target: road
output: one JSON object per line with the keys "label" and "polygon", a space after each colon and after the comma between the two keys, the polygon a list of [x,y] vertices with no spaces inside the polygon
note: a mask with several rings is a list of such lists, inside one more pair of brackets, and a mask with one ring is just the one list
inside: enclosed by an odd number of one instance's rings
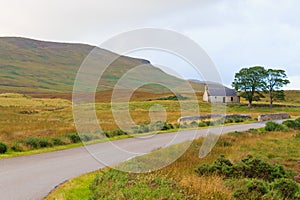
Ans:
{"label": "road", "polygon": [[[139,154],[124,153],[121,149],[133,152],[147,153],[154,149],[181,142],[193,139],[196,132],[196,138],[204,136],[208,133],[208,129],[193,131],[192,130],[173,133],[158,134],[147,138],[131,138],[113,141],[113,145],[109,142],[100,143],[91,145],[59,151],[19,157],[4,159],[0,160],[0,200],[34,200],[43,199],[52,190],[58,185],[71,178],[106,167],[105,165],[96,160],[93,155],[101,155],[107,166],[122,162]],[[223,134],[235,131],[243,131],[252,128],[257,128],[264,127],[264,123],[253,123],[247,124],[224,126],[222,133]],[[180,137],[176,140],[172,140],[177,133]],[[210,131],[216,130],[219,128],[211,128]],[[114,148],[115,144],[118,148]]]}

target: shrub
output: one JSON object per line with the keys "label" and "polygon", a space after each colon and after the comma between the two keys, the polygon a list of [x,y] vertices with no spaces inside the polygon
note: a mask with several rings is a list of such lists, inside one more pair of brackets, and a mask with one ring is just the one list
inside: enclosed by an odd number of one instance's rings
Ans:
{"label": "shrub", "polygon": [[210,126],[211,122],[212,121],[206,121],[204,122],[208,125],[206,126]]}
{"label": "shrub", "polygon": [[278,164],[274,165],[272,165],[258,158],[254,158],[251,156],[249,156],[243,159],[235,165],[235,169],[239,172],[235,173],[239,176],[247,178],[256,178],[265,180],[270,181],[272,181],[277,178],[286,178],[288,173],[284,170],[283,166]]}
{"label": "shrub", "polygon": [[245,121],[241,118],[234,118],[234,122],[236,123],[240,123]]}
{"label": "shrub", "polygon": [[201,165],[195,170],[198,174],[203,175],[209,175],[215,173],[224,177],[229,178],[235,177],[236,178],[253,178],[262,179],[268,181],[272,181],[279,178],[285,178],[289,175],[287,171],[285,171],[282,165],[272,165],[257,158],[253,158],[252,156],[249,156],[234,164],[233,164],[227,159],[222,155],[219,159],[217,159],[213,165]]}
{"label": "shrub", "polygon": [[32,137],[30,138],[29,138],[24,141],[25,145],[31,148],[31,149],[35,149],[49,147],[53,145],[47,140],[49,139],[40,138],[36,138]]}
{"label": "shrub", "polygon": [[53,138],[51,139],[53,144],[53,145],[57,146],[61,145],[65,145],[66,143],[59,138]]}
{"label": "shrub", "polygon": [[239,199],[246,199],[250,200],[255,199],[288,199],[295,200],[300,198],[300,188],[298,184],[293,180],[288,178],[293,174],[289,171],[284,170],[283,165],[272,165],[257,158],[249,156],[234,164],[227,159],[223,156],[215,161],[213,165],[206,164],[198,166],[195,170],[199,175],[207,175],[216,174],[222,176],[225,178],[231,178],[235,184],[232,186],[235,190],[233,196]]}
{"label": "shrub", "polygon": [[196,121],[192,121],[190,124],[190,127],[198,127],[198,123]]}
{"label": "shrub", "polygon": [[269,192],[268,187],[266,183],[260,180],[254,179],[250,180],[249,180],[247,184],[243,186],[239,189],[234,192],[233,196],[238,199],[243,199],[260,200],[265,195]]}
{"label": "shrub", "polygon": [[81,140],[85,142],[93,140],[93,136],[89,134],[83,134],[81,135],[80,136]]}
{"label": "shrub", "polygon": [[43,139],[39,139],[38,143],[40,148],[50,147],[53,145],[47,140],[49,139],[45,139],[41,138]]}
{"label": "shrub", "polygon": [[70,142],[73,143],[79,143],[81,140],[78,134],[74,133],[72,134],[68,134],[64,135],[68,138],[69,138]]}
{"label": "shrub", "polygon": [[273,195],[280,198],[281,199],[291,199],[293,200],[300,199],[300,188],[298,184],[294,180],[283,178],[279,179],[276,179],[271,185],[271,187],[275,194]]}
{"label": "shrub", "polygon": [[164,123],[161,129],[162,130],[169,130],[174,128],[172,124],[169,124],[165,122]]}
{"label": "shrub", "polygon": [[107,135],[105,136],[110,138],[113,137],[123,135],[127,135],[128,133],[120,129],[115,129],[117,130],[104,131],[104,134]]}
{"label": "shrub", "polygon": [[226,177],[231,177],[233,174],[233,165],[230,160],[227,159],[223,156],[222,156],[218,159],[217,159],[213,165],[204,164],[197,167],[195,171],[200,175],[209,175],[214,174],[223,175]]}
{"label": "shrub", "polygon": [[180,124],[180,128],[188,128],[188,126],[186,122],[182,123],[184,124]]}
{"label": "shrub", "polygon": [[300,118],[299,118],[295,120],[288,120],[283,122],[283,124],[289,128],[296,129],[300,129]]}
{"label": "shrub", "polygon": [[207,123],[202,121],[198,123],[198,127],[206,127],[207,125]]}
{"label": "shrub", "polygon": [[3,154],[7,152],[7,145],[4,143],[0,142],[0,154]]}
{"label": "shrub", "polygon": [[297,133],[295,136],[296,139],[300,139],[300,133]]}
{"label": "shrub", "polygon": [[178,123],[174,123],[176,124],[173,124],[174,129],[176,129],[180,128],[180,124]]}
{"label": "shrub", "polygon": [[271,122],[268,122],[266,123],[265,130],[270,132],[271,131],[287,131],[287,129],[284,125],[280,124],[279,124],[275,122],[269,121]]}
{"label": "shrub", "polygon": [[225,123],[233,123],[235,121],[231,118],[227,118],[225,121]]}
{"label": "shrub", "polygon": [[216,119],[218,120],[214,120],[210,122],[210,125],[213,126],[222,125],[224,123],[224,119]]}
{"label": "shrub", "polygon": [[145,125],[141,125],[140,128],[139,128],[141,133],[146,133],[150,131],[150,130],[149,126]]}
{"label": "shrub", "polygon": [[20,142],[16,142],[11,148],[12,150],[16,152],[21,152],[25,150],[23,148],[20,144]]}
{"label": "shrub", "polygon": [[28,146],[33,149],[37,149],[39,146],[39,139],[37,138],[29,138],[25,140],[25,145]]}

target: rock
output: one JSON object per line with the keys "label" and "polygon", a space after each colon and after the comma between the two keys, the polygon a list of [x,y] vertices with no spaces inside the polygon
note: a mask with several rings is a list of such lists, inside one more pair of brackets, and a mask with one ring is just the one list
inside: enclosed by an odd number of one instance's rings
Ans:
{"label": "rock", "polygon": [[232,119],[236,118],[247,119],[251,119],[252,117],[251,115],[245,114],[225,114],[227,115],[219,114],[205,114],[207,115],[192,116],[188,116],[182,117],[178,119],[178,122],[195,121],[202,120],[218,118],[223,118],[227,119],[232,118]]}
{"label": "rock", "polygon": [[263,121],[276,120],[289,119],[290,117],[291,116],[287,113],[276,113],[272,114],[262,114],[258,116],[258,121]]}

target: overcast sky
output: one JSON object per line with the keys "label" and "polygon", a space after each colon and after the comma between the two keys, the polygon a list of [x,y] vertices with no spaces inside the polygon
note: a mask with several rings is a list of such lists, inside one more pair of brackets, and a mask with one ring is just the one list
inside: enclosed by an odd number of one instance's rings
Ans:
{"label": "overcast sky", "polygon": [[[197,0],[118,0],[107,1],[95,0],[0,0],[0,36],[19,36],[37,39],[64,42],[77,42],[97,45],[117,34],[134,29],[147,27],[156,28],[166,28],[184,34],[199,44],[204,49],[214,62],[222,77],[224,84],[230,85],[236,72],[243,67],[262,65],[268,67],[285,69],[292,83],[287,88],[292,89],[300,89],[300,0],[294,0]],[[193,73],[184,70],[184,64],[163,54],[162,55],[146,52],[134,55],[148,58],[153,64],[174,66],[187,78],[194,78]]]}

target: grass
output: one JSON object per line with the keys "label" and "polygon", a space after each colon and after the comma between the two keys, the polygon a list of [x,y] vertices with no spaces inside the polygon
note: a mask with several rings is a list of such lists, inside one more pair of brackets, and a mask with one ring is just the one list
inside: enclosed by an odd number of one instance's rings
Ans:
{"label": "grass", "polygon": [[[53,98],[49,96],[46,98],[32,98],[31,96],[20,94],[12,94],[6,93],[0,95],[0,142],[6,143],[10,149],[13,145],[21,140],[26,140],[29,138],[38,138],[51,140],[53,138],[61,139],[67,143],[66,134],[76,133],[75,127],[72,114],[72,106],[70,101],[66,99]],[[133,96],[129,105],[130,113],[133,120],[136,124],[142,125],[146,125],[150,123],[149,110],[152,106],[159,104],[165,108],[167,112],[167,122],[173,124],[177,123],[177,119],[181,116],[180,106],[178,101],[170,100],[152,100],[160,95],[157,94],[153,95],[143,92],[136,92]],[[249,109],[246,104],[241,104],[231,104],[227,105],[227,113],[238,113],[243,114],[251,113],[254,118],[261,113],[270,113],[287,111],[293,118],[300,115],[300,107],[287,107],[280,104],[274,105],[273,109],[267,107],[254,107]],[[114,121],[111,109],[111,104],[106,101],[111,94],[110,92],[107,92],[103,102],[99,100],[95,105],[99,123],[103,130],[113,130],[118,128]],[[298,91],[288,91],[286,105],[291,105],[295,106],[299,105],[296,99]],[[186,111],[185,115],[192,115],[196,112],[193,106],[194,101],[185,100],[186,107]],[[200,111],[202,115],[211,111],[211,105],[205,102],[199,101]],[[33,153],[38,152],[42,152],[73,147],[73,145],[63,145],[60,146],[31,151]],[[25,148],[23,152],[14,152],[10,151],[6,154],[0,156],[3,157],[30,154],[30,150]],[[117,106],[122,107],[125,103],[118,103]],[[118,138],[124,138],[129,136],[123,136]],[[41,97],[47,97],[42,95]],[[185,94],[183,96],[189,96]],[[169,96],[167,95],[160,96]]]}
{"label": "grass", "polygon": [[[183,195],[181,199],[234,199],[233,195],[234,191],[227,181],[218,175],[204,176],[200,176],[195,173],[196,167],[202,164],[211,164],[222,155],[229,159],[233,162],[237,162],[248,155],[260,158],[272,164],[282,164],[286,169],[300,172],[299,166],[296,164],[300,154],[299,140],[295,137],[299,132],[291,130],[288,132],[264,132],[253,129],[245,132],[237,132],[221,136],[221,138],[208,156],[199,160],[198,152],[203,140],[201,138],[194,141],[186,152],[180,158],[170,165],[160,170],[144,174],[122,173],[112,169],[106,169],[94,172],[89,175],[90,181],[85,180],[86,184],[76,185],[79,191],[88,189],[91,184],[87,184],[96,180],[95,177],[110,176],[110,178],[105,178],[106,182],[98,182],[97,187],[101,187],[100,191],[109,190],[110,186],[109,182],[117,183],[123,185],[113,194],[120,195],[128,189],[125,177],[130,176],[132,180],[138,184],[147,181],[152,177],[156,177],[167,181],[171,181],[177,187],[172,192]],[[72,188],[71,184],[75,182],[81,182],[80,180],[86,177],[86,174],[82,177],[78,177],[64,183],[51,193],[46,199],[49,200],[59,199],[58,195],[65,197],[61,199],[70,199],[68,195],[73,195],[71,199],[88,199],[92,194],[82,193],[79,198],[68,188]],[[127,166],[136,166],[146,159],[151,159],[155,162],[156,157],[152,156],[158,153],[156,151],[151,154],[131,160]],[[178,147],[178,145],[167,148],[160,152],[168,154]],[[138,195],[131,199],[140,199],[152,193],[150,190],[148,194]],[[114,199],[125,199],[120,196]],[[107,194],[107,199],[112,196]],[[95,194],[95,190],[91,191]]]}
{"label": "grass", "polygon": [[[84,175],[79,179],[73,179],[69,181],[68,180],[68,184],[61,185],[61,191],[57,191],[54,198],[53,199],[60,200],[64,200],[83,199],[81,200],[87,199],[88,196],[92,195],[92,194],[89,188],[85,186],[93,184],[92,183],[94,178],[94,174],[93,173],[89,173]],[[47,198],[52,198],[51,195]]]}

